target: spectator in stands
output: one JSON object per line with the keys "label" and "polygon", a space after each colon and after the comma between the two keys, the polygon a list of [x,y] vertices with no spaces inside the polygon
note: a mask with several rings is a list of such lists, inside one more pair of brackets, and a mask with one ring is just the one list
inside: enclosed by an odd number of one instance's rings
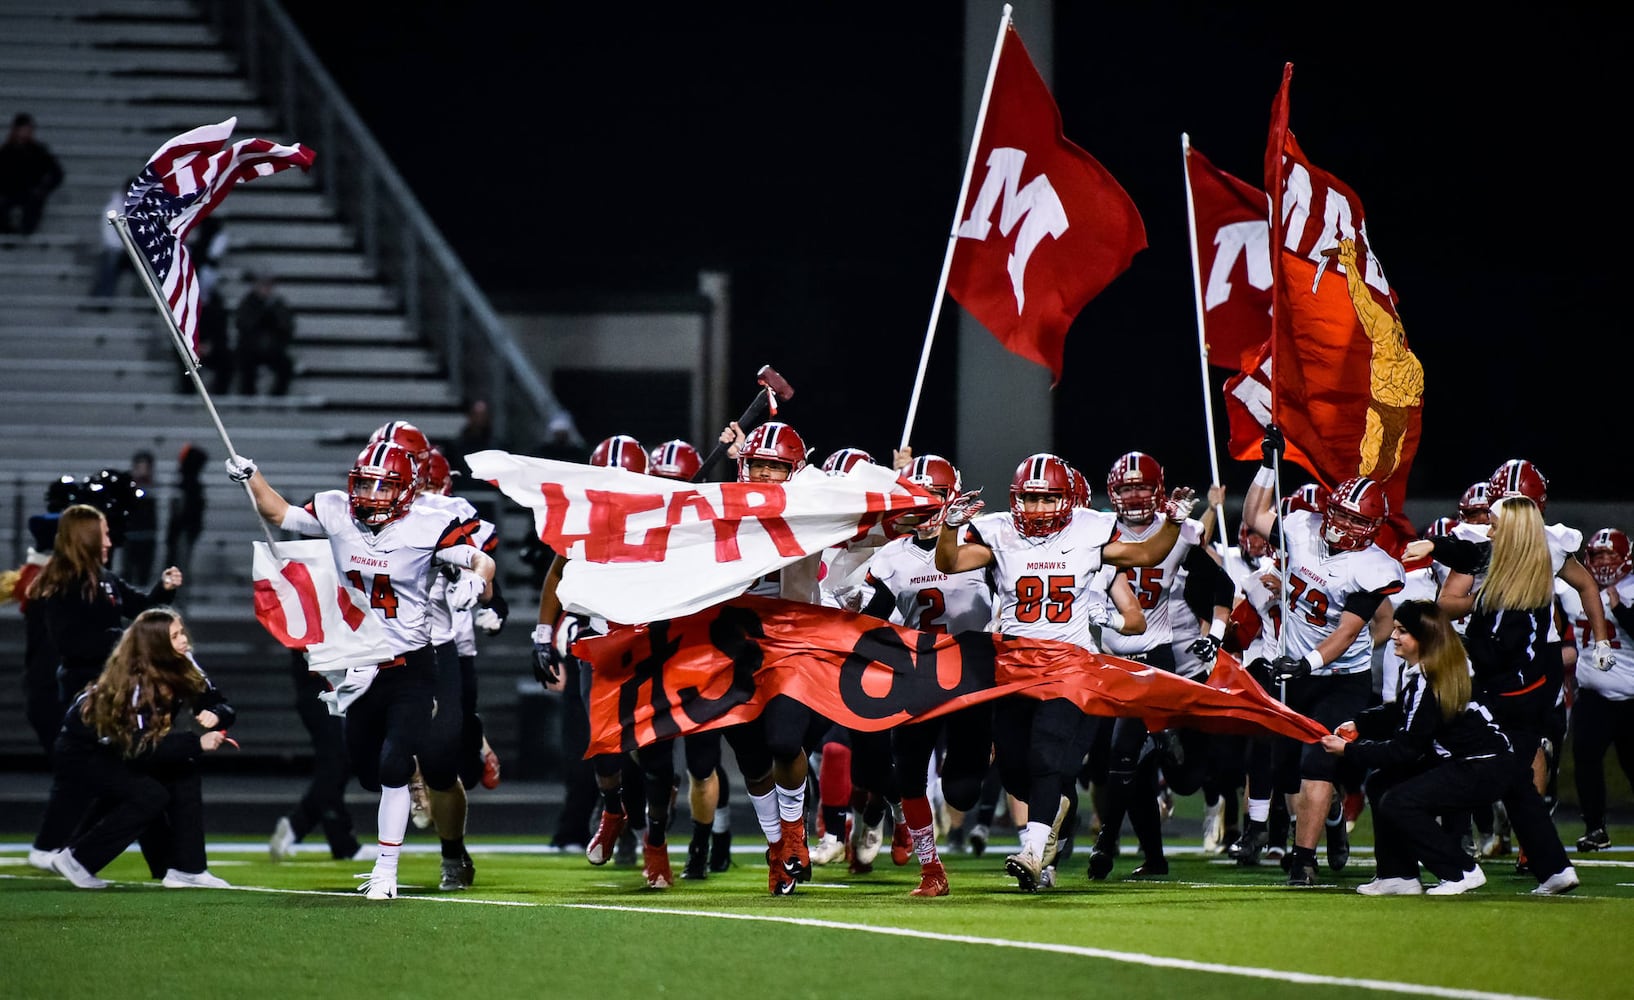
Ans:
{"label": "spectator in stands", "polygon": [[140,450],[133,454],[129,471],[130,495],[126,512],[122,567],[126,578],[141,584],[150,580],[157,543],[157,503],[155,494],[154,457],[150,451]]}
{"label": "spectator in stands", "polygon": [[[200,307],[197,334],[197,350],[202,366],[211,372],[208,388],[213,395],[230,393],[236,369],[230,330],[231,309],[222,290],[221,275],[230,243],[225,223],[217,215],[210,215],[199,223],[188,236],[188,247],[197,270],[200,293]],[[193,392],[192,382],[183,372],[179,377],[178,393]]]}
{"label": "spectator in stands", "polygon": [[165,539],[165,564],[179,567],[184,574],[191,571],[191,561],[195,543],[202,532],[206,503],[204,488],[199,477],[210,457],[203,449],[189,442],[183,445],[178,458],[178,494],[171,499]]}
{"label": "spectator in stands", "polygon": [[14,118],[6,141],[0,148],[0,233],[32,234],[38,228],[47,196],[62,183],[64,174],[59,162],[46,146],[34,139],[34,119],[28,113],[18,113]]}
{"label": "spectator in stands", "polygon": [[131,269],[132,265],[116,228],[107,221],[108,212],[123,214],[125,198],[136,177],[131,176],[124,181],[123,185],[110,192],[108,200],[95,221],[101,247],[98,264],[97,278],[91,292],[93,297],[112,297],[116,293],[120,276]]}
{"label": "spectator in stands", "polygon": [[276,289],[273,277],[265,272],[252,277],[252,287],[240,301],[236,309],[237,353],[241,392],[246,395],[256,395],[259,369],[265,366],[272,372],[273,378],[270,394],[277,397],[287,394],[293,371],[293,363],[290,351],[295,328],[295,320],[290,306]]}
{"label": "spectator in stands", "polygon": [[207,871],[201,789],[196,759],[228,742],[224,731],[236,714],[191,657],[191,646],[181,618],[167,607],[143,611],[123,634],[93,685],[80,695],[65,716],[54,759],[53,800],[59,789],[72,788],[78,797],[97,802],[93,815],[50,860],[50,866],[78,888],[97,889],[109,884],[95,874],[140,836],[153,874],[168,888],[228,888],[228,883]]}
{"label": "spectator in stands", "polygon": [[461,490],[473,487],[490,488],[487,483],[472,476],[465,460],[467,455],[495,447],[492,424],[490,405],[484,398],[468,402],[465,421],[451,446],[444,451],[452,467],[463,477]]}

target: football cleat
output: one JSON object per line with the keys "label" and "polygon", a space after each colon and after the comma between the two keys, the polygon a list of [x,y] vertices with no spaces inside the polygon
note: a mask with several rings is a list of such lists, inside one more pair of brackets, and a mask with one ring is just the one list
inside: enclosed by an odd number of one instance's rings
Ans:
{"label": "football cleat", "polygon": [[1057,879],[1058,870],[1056,865],[1050,864],[1043,867],[1041,871],[1039,885],[1040,889],[1050,889],[1055,887]]}
{"label": "football cleat", "polygon": [[689,880],[703,880],[707,878],[709,870],[709,852],[707,843],[694,842],[688,846],[687,860],[680,877]]}
{"label": "football cleat", "polygon": [[605,865],[613,857],[620,835],[624,832],[627,822],[627,816],[623,813],[615,813],[604,810],[595,833],[586,849],[586,856],[589,863],[595,866]]}
{"label": "football cleat", "polygon": [[1169,865],[1165,857],[1147,858],[1141,865],[1136,867],[1130,874],[1129,878],[1138,878],[1164,876],[1169,875]]}
{"label": "football cleat", "polygon": [[1018,887],[1022,892],[1031,893],[1036,892],[1043,883],[1043,867],[1040,857],[1025,850],[1008,856],[1005,863],[1006,872],[1017,879]]}
{"label": "football cleat", "polygon": [[870,872],[883,844],[882,819],[880,824],[871,826],[854,821],[849,839],[849,845],[851,857],[850,872],[858,874]]}
{"label": "football cleat", "polygon": [[42,850],[31,848],[28,853],[26,863],[31,867],[44,871],[54,871],[53,860],[60,850]]}
{"label": "football cleat", "polygon": [[621,866],[633,866],[636,860],[637,836],[636,831],[626,826],[617,839],[613,855],[614,863]]}
{"label": "football cleat", "polygon": [[949,895],[950,889],[946,873],[942,864],[938,861],[922,866],[920,884],[910,892],[910,896],[919,897],[936,897]]}
{"label": "football cleat", "polygon": [[783,867],[790,878],[797,882],[809,882],[812,876],[812,864],[807,844],[804,818],[796,820],[781,820]]}
{"label": "football cleat", "polygon": [[474,885],[475,870],[473,862],[468,853],[463,852],[460,858],[442,858],[441,863],[441,871],[439,885],[440,891],[462,891]]}
{"label": "football cleat", "polygon": [[1484,835],[1477,846],[1476,858],[1480,860],[1489,859],[1505,855],[1510,852],[1511,846],[1507,836],[1495,832]]}
{"label": "football cleat", "polygon": [[905,822],[894,822],[891,846],[891,858],[894,865],[905,866],[914,855],[914,849],[911,837]]}
{"label": "football cleat", "polygon": [[1605,827],[1600,827],[1589,831],[1577,840],[1576,847],[1579,852],[1589,852],[1609,849],[1612,845]]}
{"label": "football cleat", "polygon": [[765,853],[768,866],[768,883],[770,893],[775,896],[791,895],[795,890],[797,883],[786,871],[781,842],[770,845]]}
{"label": "football cleat", "polygon": [[1240,866],[1248,867],[1258,865],[1262,854],[1269,844],[1269,834],[1267,824],[1263,822],[1250,820],[1238,841],[1233,845],[1232,852]]}
{"label": "football cleat", "polygon": [[1463,873],[1461,879],[1451,880],[1444,880],[1424,891],[1427,895],[1456,895],[1478,888],[1486,883],[1486,877],[1481,867],[1477,866]]}
{"label": "football cleat", "polygon": [[671,887],[675,882],[670,863],[667,845],[657,845],[643,844],[644,858],[643,875],[649,888],[661,890]]}
{"label": "football cleat", "polygon": [[1335,872],[1341,872],[1347,865],[1350,855],[1350,846],[1347,828],[1343,816],[1342,801],[1336,797],[1328,819],[1325,824],[1325,830],[1328,867]]}
{"label": "football cleat", "polygon": [[280,862],[293,858],[295,851],[296,838],[289,817],[280,817],[275,825],[273,833],[269,841],[269,854],[273,862]]}
{"label": "football cleat", "polygon": [[989,838],[989,831],[986,825],[977,823],[969,832],[968,841],[970,852],[974,857],[980,858],[985,852]]}
{"label": "football cleat", "polygon": [[380,872],[377,865],[377,869],[367,876],[359,887],[359,891],[364,893],[366,898],[370,900],[388,900],[397,898],[398,892],[396,871],[387,874]]}
{"label": "football cleat", "polygon": [[500,784],[501,776],[501,765],[497,754],[484,737],[481,752],[483,767],[480,782],[483,787],[492,790]]}
{"label": "football cleat", "polygon": [[1369,882],[1358,886],[1356,891],[1360,894],[1370,896],[1417,895],[1423,894],[1425,890],[1417,878],[1376,878]]}
{"label": "football cleat", "polygon": [[1571,892],[1579,886],[1579,879],[1573,867],[1569,866],[1560,872],[1546,879],[1530,892],[1536,895],[1560,895]]}
{"label": "football cleat", "polygon": [[1092,880],[1104,880],[1113,870],[1118,852],[1118,842],[1099,836],[1089,852],[1088,877]]}
{"label": "football cleat", "polygon": [[1315,864],[1303,862],[1297,858],[1293,858],[1288,869],[1287,885],[1294,887],[1312,887],[1317,885]]}
{"label": "football cleat", "polygon": [[1224,818],[1225,799],[1221,798],[1211,806],[1206,806],[1202,831],[1203,835],[1202,850],[1205,855],[1219,855],[1226,850]]}
{"label": "football cleat", "polygon": [[714,873],[722,873],[732,868],[731,847],[732,835],[729,830],[720,832],[712,833],[709,856],[709,870]]}
{"label": "football cleat", "polygon": [[844,858],[846,851],[846,842],[833,833],[824,833],[815,846],[810,849],[810,856],[812,864],[820,866],[826,865]]}
{"label": "football cleat", "polygon": [[65,848],[54,853],[51,860],[52,869],[70,881],[75,887],[83,889],[104,889],[111,883],[98,877],[83,866],[75,857],[71,849]]}

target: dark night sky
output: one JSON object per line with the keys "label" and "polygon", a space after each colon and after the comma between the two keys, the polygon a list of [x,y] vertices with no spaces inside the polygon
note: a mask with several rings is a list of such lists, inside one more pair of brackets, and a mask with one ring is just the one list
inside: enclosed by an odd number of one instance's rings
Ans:
{"label": "dark night sky", "polygon": [[[787,413],[820,454],[852,444],[885,456],[901,429],[969,139],[961,130],[963,5],[670,5],[656,10],[540,4],[405,3],[383,17],[312,0],[285,3],[479,282],[494,295],[690,291],[700,267],[733,274],[733,383],[749,387],[758,366],[770,362],[810,393]],[[1608,144],[1626,115],[1626,32],[1604,15],[1561,3],[1527,9],[1527,21],[1466,7],[1457,26],[1426,23],[1425,6],[1259,5],[1251,15],[1203,4],[1097,4],[1057,2],[1054,89],[1068,135],[1117,176],[1144,215],[1150,248],[1078,317],[1055,398],[1057,448],[1092,477],[1129,447],[1157,453],[1175,480],[1201,484],[1207,475],[1179,146],[1181,131],[1218,166],[1250,181],[1258,179],[1270,104],[1285,60],[1295,63],[1290,122],[1308,156],[1357,191],[1412,343],[1427,369],[1424,436],[1409,495],[1454,494],[1510,456],[1532,457],[1553,480],[1551,495],[1619,499],[1634,491],[1628,462],[1593,461],[1587,442],[1613,429],[1630,393],[1629,322],[1613,304],[1626,183]],[[948,302],[914,436],[921,450],[950,450],[953,406],[1003,406],[1003,400],[954,399],[954,303]],[[1226,474],[1239,490],[1253,473],[1246,464]],[[1001,4],[976,29],[991,39]],[[584,426],[592,439],[620,429]],[[1018,459],[1037,443],[1016,441]]]}

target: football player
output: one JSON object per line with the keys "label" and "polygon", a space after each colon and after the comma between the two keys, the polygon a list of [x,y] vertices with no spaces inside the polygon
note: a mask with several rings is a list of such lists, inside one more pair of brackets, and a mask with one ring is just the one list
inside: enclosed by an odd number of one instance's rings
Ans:
{"label": "football player", "polygon": [[[1245,498],[1243,519],[1267,539],[1279,536],[1287,556],[1288,603],[1283,618],[1284,653],[1270,664],[1272,679],[1285,683],[1287,705],[1330,728],[1352,719],[1368,705],[1372,694],[1371,651],[1390,623],[1388,598],[1402,589],[1405,580],[1401,564],[1373,542],[1389,511],[1382,486],[1364,476],[1345,481],[1328,496],[1321,516],[1298,508],[1281,515],[1273,508],[1274,457],[1284,446],[1279,428],[1271,426],[1262,445],[1263,465]],[[1285,738],[1275,744],[1280,750],[1278,773],[1280,790],[1292,795],[1290,810],[1294,819],[1294,842],[1287,884],[1305,887],[1316,884],[1316,845],[1326,827],[1329,835],[1329,864],[1337,871],[1348,859],[1348,843],[1341,845],[1336,836],[1344,833],[1343,823],[1329,825],[1338,761],[1318,744],[1299,745]]]}
{"label": "football player", "polygon": [[[935,557],[936,570],[949,575],[991,567],[995,582],[998,630],[1007,634],[1061,640],[1098,652],[1090,625],[1120,624],[1103,602],[1085,594],[1102,564],[1123,568],[1157,565],[1170,553],[1194,502],[1189,489],[1177,489],[1165,505],[1166,520],[1148,539],[1133,543],[1117,539],[1116,516],[1073,506],[1074,484],[1071,467],[1058,456],[1039,452],[1021,461],[1011,481],[1009,510],[978,517],[983,504],[973,492],[953,499],[943,510]],[[1054,824],[1049,819],[1063,814],[1062,789],[1077,772],[1087,745],[1088,717],[1068,699],[1041,701],[1019,697],[1000,700],[994,707],[995,749],[1008,791],[1028,802],[1029,819],[1021,833],[1021,850],[1007,858],[1006,868],[1025,892],[1039,888]]]}
{"label": "football player", "polygon": [[449,604],[467,610],[492,597],[495,561],[470,542],[480,523],[472,506],[458,498],[417,494],[420,472],[412,455],[398,445],[384,441],[366,446],[349,473],[347,490],[318,492],[307,507],[292,506],[270,485],[250,460],[236,454],[226,462],[230,478],[247,486],[261,516],[271,525],[308,536],[328,538],[338,572],[369,597],[370,608],[384,628],[392,655],[345,711],[345,732],[351,764],[363,787],[381,794],[378,818],[380,853],[363,889],[370,900],[395,899],[400,848],[410,816],[409,785],[417,754],[428,785],[443,790],[458,782],[457,759],[434,752],[426,740],[432,726],[438,659],[431,641],[431,588],[441,565],[467,571],[451,588]]}
{"label": "football player", "polygon": [[[1602,667],[1586,648],[1582,658],[1597,668],[1577,672],[1578,691],[1571,716],[1576,785],[1585,831],[1576,846],[1580,852],[1605,850],[1612,846],[1605,823],[1606,788],[1603,757],[1614,746],[1625,777],[1634,782],[1634,581],[1630,539],[1623,530],[1607,527],[1593,533],[1585,546],[1585,563],[1600,587],[1604,610],[1614,629],[1611,664]],[[1588,644],[1589,624],[1581,608],[1575,608],[1576,632]],[[1563,596],[1570,600],[1576,593],[1569,591]]]}
{"label": "football player", "polygon": [[[1179,525],[1179,536],[1165,557],[1155,565],[1123,570],[1126,581],[1134,591],[1145,619],[1145,630],[1136,636],[1103,629],[1101,643],[1107,653],[1178,673],[1174,643],[1181,619],[1192,618],[1194,639],[1187,646],[1194,665],[1189,674],[1206,673],[1217,651],[1229,617],[1232,592],[1230,579],[1205,552],[1199,521],[1188,520]],[[1149,738],[1142,718],[1118,718],[1111,724],[1101,834],[1089,855],[1089,876],[1097,880],[1106,878],[1115,865],[1116,843],[1127,813],[1145,858],[1132,876],[1166,875],[1169,867],[1163,853],[1158,797],[1159,744]],[[1136,450],[1119,457],[1107,475],[1107,495],[1115,513],[1118,540],[1137,543],[1153,536],[1161,527],[1159,511],[1166,501],[1163,468],[1153,456]],[[1196,759],[1192,771],[1207,762],[1203,741],[1191,739]],[[1207,635],[1200,635],[1194,623],[1202,617],[1211,621]],[[1170,744],[1179,742],[1179,733],[1163,734]],[[1175,767],[1177,754],[1170,750],[1170,768]]]}

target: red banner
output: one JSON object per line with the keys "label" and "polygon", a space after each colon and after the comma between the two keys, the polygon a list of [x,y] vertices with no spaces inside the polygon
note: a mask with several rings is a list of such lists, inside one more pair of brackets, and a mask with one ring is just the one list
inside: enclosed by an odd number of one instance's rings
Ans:
{"label": "red banner", "polygon": [[1270,337],[1272,277],[1268,202],[1264,192],[1216,167],[1196,149],[1186,147],[1186,172],[1195,223],[1195,246],[1209,364],[1240,372],[1250,370]]}
{"label": "red banner", "polygon": [[1177,725],[1214,732],[1276,733],[1313,743],[1328,730],[1271,699],[1224,653],[1208,686],[1116,657],[1093,654],[1071,643],[976,632],[955,635],[924,633],[836,609],[765,598],[742,597],[698,614],[644,626],[620,626],[609,635],[578,641],[572,651],[594,666],[589,708],[592,738],[587,755],[624,752],[687,733],[717,729],[754,719],[773,696],[786,694],[839,725],[862,731],[880,731],[1014,693],[1038,699],[1069,698],[1091,715],[1143,717],[1153,729]]}
{"label": "red banner", "polygon": [[[1392,552],[1416,534],[1403,513],[1407,477],[1421,434],[1424,371],[1409,346],[1393,293],[1371,248],[1362,203],[1346,184],[1310,162],[1287,127],[1290,63],[1274,104],[1266,160],[1267,189],[1277,193],[1272,223],[1275,296],[1272,340],[1244,378],[1264,375],[1269,386],[1271,416],[1281,428],[1295,457],[1328,489],[1353,476],[1366,475],[1381,483],[1390,502],[1391,522],[1379,543]],[[1249,443],[1239,440],[1233,423],[1233,453],[1243,458]]]}
{"label": "red banner", "polygon": [[1054,382],[1060,382],[1065,334],[1079,311],[1125,269],[1147,242],[1142,220],[1126,192],[1098,161],[1063,136],[1059,110],[1013,26],[1006,29],[983,129],[977,141],[976,170],[959,215],[958,240],[949,274],[948,291],[1012,353],[1050,368]]}

